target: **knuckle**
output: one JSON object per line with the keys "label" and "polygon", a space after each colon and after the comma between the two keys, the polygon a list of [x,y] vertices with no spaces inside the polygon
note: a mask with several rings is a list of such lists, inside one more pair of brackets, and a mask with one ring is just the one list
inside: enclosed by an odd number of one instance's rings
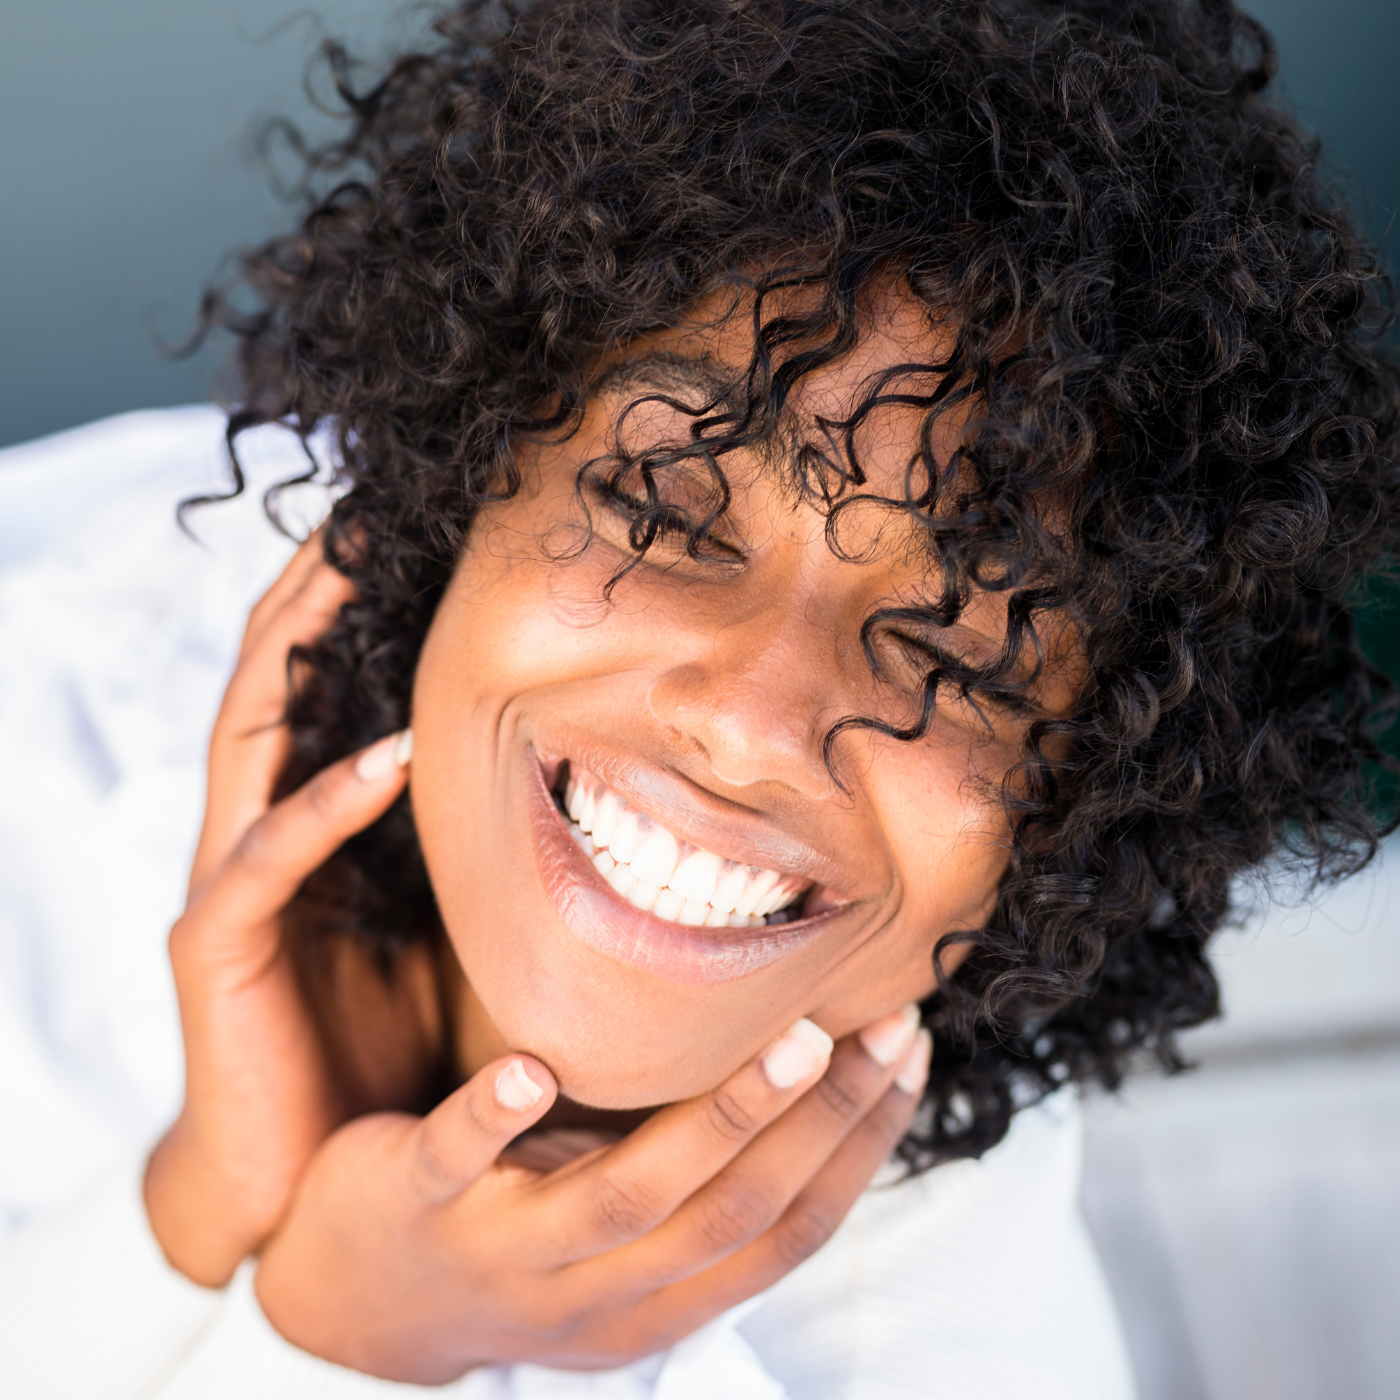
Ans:
{"label": "knuckle", "polygon": [[743,1141],[752,1136],[758,1125],[756,1118],[727,1089],[721,1088],[709,1095],[706,1106],[706,1122],[709,1129],[721,1140],[727,1142]]}
{"label": "knuckle", "polygon": [[799,1198],[786,1211],[773,1232],[774,1247],[780,1261],[789,1269],[809,1259],[832,1237],[837,1223],[827,1210],[813,1201]]}
{"label": "knuckle", "polygon": [[532,1336],[547,1342],[560,1342],[573,1337],[579,1329],[580,1321],[578,1309],[572,1304],[559,1301],[534,1301],[523,1298],[519,1304],[519,1313],[525,1326]]}
{"label": "knuckle", "polygon": [[336,782],[334,774],[328,772],[317,775],[304,788],[305,803],[309,814],[320,822],[327,823],[334,821],[339,813],[342,784]]}
{"label": "knuckle", "polygon": [[232,856],[232,861],[253,876],[264,874],[274,866],[277,857],[278,845],[265,819],[260,819],[249,826],[239,839]]}
{"label": "knuckle", "polygon": [[588,1332],[591,1340],[590,1353],[598,1363],[613,1368],[621,1367],[666,1350],[680,1340],[673,1328],[651,1314],[653,1310],[646,1307],[632,1307],[620,1316],[607,1317],[600,1312],[589,1320]]}
{"label": "knuckle", "polygon": [[728,1251],[756,1237],[772,1223],[775,1212],[767,1194],[753,1184],[733,1182],[714,1192],[703,1202],[696,1221],[697,1234],[705,1245],[713,1250]]}
{"label": "knuckle", "polygon": [[878,1140],[891,1145],[902,1137],[913,1114],[915,1106],[909,1096],[896,1091],[886,1093],[868,1114],[865,1123],[866,1130]]}
{"label": "knuckle", "polygon": [[862,1109],[861,1099],[855,1087],[846,1082],[842,1076],[833,1070],[828,1072],[816,1085],[816,1098],[824,1110],[841,1124],[848,1124],[860,1116]]}
{"label": "knuckle", "polygon": [[483,1085],[471,1084],[465,1092],[463,1106],[466,1131],[474,1138],[480,1138],[492,1142],[504,1144],[514,1133],[503,1129],[501,1121],[502,1112],[494,1107],[493,1102]]}
{"label": "knuckle", "polygon": [[425,1135],[423,1140],[419,1143],[414,1159],[415,1171],[419,1184],[431,1188],[438,1187],[447,1180],[447,1165],[438,1143],[429,1135]]}
{"label": "knuckle", "polygon": [[594,1188],[589,1207],[593,1228],[608,1238],[633,1239],[646,1232],[658,1218],[659,1213],[647,1190],[633,1180],[621,1180],[614,1176],[603,1176]]}
{"label": "knuckle", "polygon": [[453,1165],[449,1151],[442,1134],[425,1124],[424,1130],[420,1133],[414,1158],[415,1173],[420,1186],[431,1193],[454,1181]]}

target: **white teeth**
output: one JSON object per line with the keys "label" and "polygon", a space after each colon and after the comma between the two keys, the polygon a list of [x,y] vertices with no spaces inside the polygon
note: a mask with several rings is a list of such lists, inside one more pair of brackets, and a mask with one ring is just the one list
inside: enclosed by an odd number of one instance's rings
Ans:
{"label": "white teeth", "polygon": [[652,911],[659,918],[676,921],[685,903],[683,897],[670,889],[661,889],[657,897]]}
{"label": "white teeth", "polygon": [[673,835],[653,820],[629,808],[623,798],[586,773],[568,776],[561,801],[570,816],[569,833],[611,888],[636,908],[688,927],[737,928],[757,927],[799,916],[797,909],[783,909],[806,884],[794,876],[726,860],[711,852],[681,846]]}
{"label": "white teeth", "polygon": [[781,878],[777,871],[760,871],[748,884],[736,901],[735,912],[746,914],[754,913],[759,903]]}
{"label": "white teeth", "polygon": [[640,845],[629,863],[639,878],[661,887],[668,884],[676,868],[679,853],[676,841],[664,828],[653,826]]}
{"label": "white teeth", "polygon": [[630,864],[642,840],[642,833],[637,814],[629,811],[624,811],[608,844],[610,852],[618,862]]}
{"label": "white teeth", "polygon": [[697,851],[682,860],[668,881],[669,887],[699,905],[709,906],[719,873],[720,861],[719,857],[708,852]]}
{"label": "white teeth", "polygon": [[[611,842],[620,818],[622,803],[615,793],[607,792],[597,800],[591,833],[598,848],[611,848]],[[614,860],[618,858],[614,852]]]}
{"label": "white teeth", "polygon": [[629,896],[632,890],[638,883],[636,876],[627,865],[619,863],[615,865],[613,869],[607,876],[608,882],[616,892],[625,897]]}
{"label": "white teeth", "polygon": [[657,886],[645,881],[638,881],[634,886],[627,897],[634,906],[644,911],[650,911],[655,903],[660,892]]}
{"label": "white teeth", "polygon": [[595,855],[595,848],[591,836],[581,830],[577,823],[571,822],[568,828],[571,837],[581,848],[590,859]]}
{"label": "white teeth", "polygon": [[791,898],[791,891],[784,883],[780,882],[759,901],[752,912],[761,916],[766,916],[773,913]]}
{"label": "white teeth", "polygon": [[718,882],[709,902],[713,908],[729,913],[735,911],[736,903],[748,881],[748,872],[744,866],[737,864],[726,870],[722,870]]}

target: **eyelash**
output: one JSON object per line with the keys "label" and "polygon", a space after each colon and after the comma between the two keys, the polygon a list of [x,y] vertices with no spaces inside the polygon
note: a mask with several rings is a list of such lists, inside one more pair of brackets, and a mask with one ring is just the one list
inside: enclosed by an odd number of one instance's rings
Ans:
{"label": "eyelash", "polygon": [[[604,477],[590,482],[591,492],[598,501],[615,515],[628,522],[629,528],[645,515],[650,514],[657,524],[652,546],[668,537],[683,537],[688,543],[694,524],[684,510],[663,500],[654,506],[625,490],[615,479]],[[737,562],[743,557],[739,550],[725,541],[708,533],[695,543],[697,551],[708,545],[725,557],[721,559],[712,558],[707,562]],[[695,554],[691,556],[703,559],[703,555]]]}
{"label": "eyelash", "polygon": [[[909,652],[928,664],[925,673],[942,666],[968,670],[975,669],[969,662],[936,645],[900,632],[892,631],[887,634]],[[973,682],[967,688],[968,697],[976,696],[984,702],[1006,713],[1027,717],[1036,713],[1036,706],[1022,695],[1015,693],[995,693]]]}

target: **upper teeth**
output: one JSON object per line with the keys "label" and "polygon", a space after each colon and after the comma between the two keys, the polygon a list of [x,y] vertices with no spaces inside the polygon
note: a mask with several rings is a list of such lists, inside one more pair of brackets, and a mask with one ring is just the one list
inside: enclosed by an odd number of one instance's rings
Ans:
{"label": "upper teeth", "polygon": [[808,881],[773,870],[739,864],[681,842],[657,822],[627,806],[622,798],[586,771],[572,768],[563,794],[571,833],[610,885],[630,903],[663,919],[693,926],[728,927],[761,926],[808,887]]}

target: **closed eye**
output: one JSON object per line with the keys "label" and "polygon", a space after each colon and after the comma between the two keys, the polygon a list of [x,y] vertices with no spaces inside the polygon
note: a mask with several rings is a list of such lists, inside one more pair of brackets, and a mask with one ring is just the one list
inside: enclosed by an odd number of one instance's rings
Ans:
{"label": "closed eye", "polygon": [[945,686],[962,698],[974,698],[1007,713],[1029,717],[1040,713],[1040,707],[1031,699],[1031,689],[1023,679],[991,679],[988,673],[995,668],[959,656],[951,650],[925,637],[919,637],[897,629],[889,629],[884,634],[899,650],[907,666],[915,672],[921,684],[934,672],[940,672],[940,690]]}
{"label": "closed eye", "polygon": [[684,558],[725,565],[743,564],[744,553],[715,532],[717,523],[710,519],[720,501],[715,491],[679,490],[693,499],[681,501],[674,499],[679,483],[653,476],[653,494],[649,496],[637,470],[589,474],[585,489],[602,510],[595,524],[616,543],[624,546],[632,553],[644,552],[650,561],[675,563]]}

